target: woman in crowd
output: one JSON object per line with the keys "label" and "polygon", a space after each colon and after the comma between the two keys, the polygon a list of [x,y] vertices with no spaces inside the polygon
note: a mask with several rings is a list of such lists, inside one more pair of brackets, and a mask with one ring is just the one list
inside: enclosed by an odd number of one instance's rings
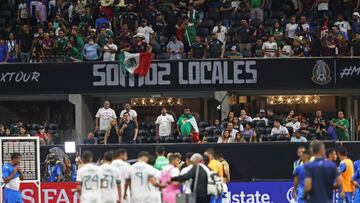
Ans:
{"label": "woman in crowd", "polygon": [[248,113],[243,109],[240,111],[240,115],[239,120],[241,121],[252,122],[252,118],[246,114]]}
{"label": "woman in crowd", "polygon": [[256,131],[253,128],[252,123],[248,122],[247,122],[243,131],[242,130],[242,134],[246,140],[249,140],[251,142],[257,142],[260,140],[257,137]]}
{"label": "woman in crowd", "polygon": [[105,144],[117,144],[121,143],[121,139],[119,131],[119,126],[118,128],[117,120],[115,119],[113,119],[110,124],[105,134],[104,143]]}
{"label": "woman in crowd", "polygon": [[239,143],[246,142],[245,138],[244,137],[241,133],[242,132],[237,132],[235,136],[234,143]]}
{"label": "woman in crowd", "polygon": [[278,47],[282,47],[284,44],[284,29],[281,27],[279,22],[275,22],[274,27],[271,29],[270,34],[271,35],[275,37]]}
{"label": "woman in crowd", "polygon": [[225,130],[221,136],[219,138],[217,142],[218,143],[232,143],[232,139],[230,135],[230,132],[227,130]]}
{"label": "woman in crowd", "polygon": [[295,115],[295,114],[294,110],[291,110],[287,116],[285,122],[286,123],[291,122],[293,119]]}
{"label": "woman in crowd", "polygon": [[233,122],[232,122],[234,127],[232,127],[238,131],[240,131],[241,128],[242,130],[241,125],[243,124],[240,124],[239,119],[238,117],[234,117]]}
{"label": "woman in crowd", "polygon": [[338,50],[338,56],[349,56],[350,54],[349,49],[350,51],[349,47],[349,43],[346,40],[344,36],[342,34],[338,34],[337,37],[336,46],[337,44]]}
{"label": "woman in crowd", "polygon": [[5,134],[3,135],[7,136],[11,136],[11,130],[8,128],[5,129]]}
{"label": "woman in crowd", "polygon": [[228,117],[223,120],[225,122],[233,122],[233,118],[235,117],[235,113],[231,111],[228,113]]}

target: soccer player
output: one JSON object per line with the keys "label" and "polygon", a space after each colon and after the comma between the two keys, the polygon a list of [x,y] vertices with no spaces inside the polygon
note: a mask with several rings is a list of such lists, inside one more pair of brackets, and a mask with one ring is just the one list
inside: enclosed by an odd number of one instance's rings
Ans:
{"label": "soccer player", "polygon": [[121,180],[120,173],[112,164],[112,160],[113,162],[114,155],[113,151],[109,151],[104,154],[103,164],[99,167],[100,172],[101,188],[100,186],[101,199],[101,203],[115,203],[121,200]]}
{"label": "soccer player", "polygon": [[23,202],[20,191],[20,181],[23,180],[23,174],[21,169],[19,165],[20,165],[21,159],[22,158],[20,153],[12,153],[11,156],[11,160],[9,163],[5,163],[2,168],[2,174],[3,182],[5,183],[4,190],[4,203],[23,203]]}
{"label": "soccer player", "polygon": [[169,164],[169,160],[165,157],[165,147],[163,146],[156,146],[155,151],[155,153],[157,157],[155,161],[155,163],[154,167],[159,170],[161,171],[163,167],[167,166]]}
{"label": "soccer player", "polygon": [[343,147],[338,150],[338,155],[341,162],[340,161],[339,169],[342,182],[342,190],[341,190],[339,202],[353,203],[352,202],[352,196],[355,189],[353,184],[352,183],[352,178],[354,174],[354,165],[352,161],[347,157],[348,153],[346,148]]}
{"label": "soccer player", "polygon": [[328,148],[326,151],[326,159],[335,163],[337,162],[337,150],[334,148]]}
{"label": "soccer player", "polygon": [[90,151],[86,151],[84,152],[83,152],[81,160],[83,165],[77,172],[77,177],[76,181],[78,182],[77,191],[80,195],[80,199],[81,203],[96,203],[100,201],[100,180],[99,167],[91,162],[93,162],[93,156],[91,152]]}
{"label": "soccer player", "polygon": [[[113,166],[118,169],[121,180],[121,193],[124,194],[125,186],[125,182],[129,175],[130,169],[130,164],[126,162],[128,159],[128,157],[126,149],[121,148],[117,150],[116,150],[114,154],[114,159],[112,163]],[[129,198],[127,200],[123,199],[123,195],[122,198],[122,203],[128,203]],[[129,191],[128,192],[127,196],[129,197]]]}
{"label": "soccer player", "polygon": [[325,153],[325,145],[321,142],[317,142],[312,145],[312,152],[315,157],[314,161],[310,162],[305,165],[304,197],[310,196],[307,203],[332,203],[333,189],[337,188],[341,186],[341,182],[338,171],[336,165],[332,162],[324,159]]}
{"label": "soccer player", "polygon": [[293,165],[293,170],[297,169],[295,168],[303,164],[303,154],[305,150],[305,147],[301,145],[301,146],[298,147],[297,151],[297,155],[299,159],[294,162]]}
{"label": "soccer player", "polygon": [[294,173],[295,178],[294,179],[294,196],[297,201],[297,203],[306,203],[306,200],[304,194],[304,189],[305,171],[305,164],[309,162],[311,156],[310,152],[311,151],[305,150],[302,157],[303,164],[295,168]]}
{"label": "soccer player", "polygon": [[356,168],[358,169],[356,170],[353,177],[352,178],[352,182],[355,186],[354,201],[354,203],[359,203],[360,201],[360,168]]}
{"label": "soccer player", "polygon": [[126,192],[129,186],[130,186],[131,199],[130,203],[154,203],[151,192],[152,192],[150,188],[150,184],[156,187],[161,188],[165,188],[166,186],[159,183],[156,177],[159,172],[153,167],[147,163],[149,160],[149,153],[144,151],[138,152],[138,161],[131,166],[130,175],[126,182],[125,187],[124,199],[127,199]]}

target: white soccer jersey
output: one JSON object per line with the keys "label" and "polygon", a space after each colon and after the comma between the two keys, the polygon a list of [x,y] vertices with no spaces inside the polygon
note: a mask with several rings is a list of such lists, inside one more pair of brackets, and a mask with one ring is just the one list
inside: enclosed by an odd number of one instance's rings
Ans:
{"label": "white soccer jersey", "polygon": [[130,202],[130,192],[128,189],[127,194],[127,200],[123,199],[125,186],[125,182],[129,177],[130,169],[131,165],[126,162],[121,160],[115,160],[112,162],[112,166],[114,166],[118,170],[120,174],[122,194],[122,203],[126,203]]}
{"label": "white soccer jersey", "polygon": [[93,164],[86,164],[77,171],[77,182],[80,182],[82,187],[80,201],[82,203],[96,203],[100,202],[100,178],[99,167]]}
{"label": "white soccer jersey", "polygon": [[152,192],[154,192],[151,188],[151,183],[149,182],[149,178],[151,177],[155,177],[158,175],[155,169],[150,165],[146,163],[142,162],[137,162],[131,166],[130,174],[131,184],[131,203],[155,203],[153,200],[153,196]]}
{"label": "white soccer jersey", "polygon": [[100,192],[101,190],[101,203],[114,203],[118,200],[117,183],[121,182],[120,172],[113,166],[109,164],[105,163],[99,167],[100,171],[101,187]]}

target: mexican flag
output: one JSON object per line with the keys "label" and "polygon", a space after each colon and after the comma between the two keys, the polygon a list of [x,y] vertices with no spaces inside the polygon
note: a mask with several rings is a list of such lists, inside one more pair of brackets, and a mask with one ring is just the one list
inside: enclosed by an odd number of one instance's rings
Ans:
{"label": "mexican flag", "polygon": [[125,75],[127,71],[131,74],[135,74],[141,76],[146,76],[148,72],[152,62],[152,54],[150,53],[145,52],[141,53],[130,53],[124,51],[120,53],[118,61],[121,70]]}

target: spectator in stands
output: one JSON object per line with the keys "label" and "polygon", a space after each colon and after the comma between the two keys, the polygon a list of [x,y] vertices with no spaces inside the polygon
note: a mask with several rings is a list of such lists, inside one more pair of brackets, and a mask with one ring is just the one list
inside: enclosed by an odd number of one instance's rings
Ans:
{"label": "spectator in stands", "polygon": [[286,26],[285,34],[287,38],[294,39],[296,35],[296,31],[298,26],[298,24],[296,24],[296,16],[291,16],[290,21]]}
{"label": "spectator in stands", "polygon": [[286,39],[284,40],[284,44],[281,50],[280,52],[279,50],[279,53],[280,57],[284,58],[288,58],[292,56],[292,47],[290,43],[290,40]]}
{"label": "spectator in stands", "polygon": [[38,3],[36,5],[36,11],[37,23],[41,24],[39,25],[44,25],[44,24],[47,20],[47,10],[46,6],[43,2],[43,0],[38,0]]}
{"label": "spectator in stands", "polygon": [[120,134],[122,138],[122,143],[127,144],[133,144],[136,142],[138,134],[138,128],[137,123],[133,120],[131,120],[130,113],[128,112],[124,112],[123,115],[123,120],[120,124]]}
{"label": "spectator in stands", "polygon": [[119,42],[119,48],[122,49],[126,49],[130,48],[131,44],[130,43],[133,37],[134,33],[130,30],[129,31],[128,26],[129,25],[125,24],[122,26],[117,38]]}
{"label": "spectator in stands", "polygon": [[211,127],[216,129],[220,129],[221,127],[220,120],[219,119],[215,119],[213,122]]}
{"label": "spectator in stands", "polygon": [[20,120],[19,119],[16,123],[16,125],[11,128],[11,131],[13,135],[18,135],[20,131],[20,127],[24,126],[23,125],[23,122]]}
{"label": "spectator in stands", "polygon": [[22,63],[26,63],[29,62],[30,58],[30,51],[32,43],[32,36],[29,29],[28,25],[24,24],[22,27],[22,30],[18,38],[19,42],[20,60]]}
{"label": "spectator in stands", "polygon": [[336,50],[336,44],[332,31],[329,31],[325,37],[323,38],[322,45],[322,56],[335,56]]}
{"label": "spectator in stands", "polygon": [[184,46],[182,42],[178,40],[177,40],[176,36],[172,36],[170,40],[167,45],[167,52],[170,53],[170,60],[180,60],[182,58],[182,54],[184,50]]}
{"label": "spectator in stands", "polygon": [[100,30],[99,34],[97,35],[96,42],[98,43],[100,47],[104,47],[104,46],[107,42],[109,37],[111,37],[110,34],[109,32],[108,34],[106,27],[102,27]]}
{"label": "spectator in stands", "polygon": [[235,136],[235,139],[232,141],[235,143],[239,143],[246,142],[245,138],[244,137],[241,133],[242,132],[237,132]]}
{"label": "spectator in stands", "polygon": [[286,127],[290,127],[294,129],[293,130],[294,132],[298,130],[299,128],[300,130],[300,125],[299,118],[298,116],[294,116],[292,120],[285,125]]}
{"label": "spectator in stands", "polygon": [[322,111],[321,110],[317,110],[315,114],[315,117],[313,121],[313,126],[316,130],[317,133],[319,133],[324,130],[326,131],[326,124],[325,120],[322,115]]}
{"label": "spectator in stands", "polygon": [[285,35],[283,28],[281,27],[279,22],[277,22],[279,21],[275,22],[274,26],[270,31],[270,36],[274,36],[275,40],[277,43],[278,47],[282,47],[284,43],[283,44],[284,38],[284,33]]}
{"label": "spectator in stands", "polygon": [[240,52],[242,52],[246,50],[250,50],[251,48],[251,43],[253,34],[255,30],[252,26],[250,26],[247,20],[243,19],[241,21],[241,25],[236,35],[236,39],[239,43],[240,47]]}
{"label": "spectator in stands", "polygon": [[263,51],[262,46],[263,48],[263,43],[261,39],[257,39],[254,46],[253,46],[251,50],[253,58],[254,57],[264,57]]}
{"label": "spectator in stands", "polygon": [[124,113],[127,113],[125,112],[129,113],[130,117],[130,119],[136,121],[134,122],[138,123],[137,115],[138,116],[137,112],[133,109],[131,107],[130,103],[125,103],[124,106],[124,111],[123,109],[120,113],[120,119],[124,119]]}
{"label": "spectator in stands", "polygon": [[233,141],[233,139],[230,134],[228,130],[225,130],[219,138],[218,137],[217,143],[232,143]]}
{"label": "spectator in stands", "polygon": [[263,54],[265,58],[277,57],[278,55],[278,47],[276,41],[275,43],[275,39],[274,36],[269,36],[268,41],[264,43],[263,42],[262,48]]}
{"label": "spectator in stands", "polygon": [[281,123],[279,119],[275,119],[273,124],[274,126],[271,131],[271,136],[278,136],[282,138],[290,138],[290,135],[287,128],[281,125]]}
{"label": "spectator in stands", "polygon": [[21,1],[18,6],[18,9],[17,18],[21,24],[26,24],[28,23],[29,15],[28,11],[29,11],[28,5],[26,1],[25,0],[21,0]]}
{"label": "spectator in stands", "polygon": [[337,47],[337,56],[349,56],[350,54],[350,47],[347,40],[345,40],[344,36],[341,34],[337,35],[336,45]]}
{"label": "spectator in stands", "polygon": [[265,110],[264,109],[260,109],[257,117],[253,118],[253,121],[261,120],[265,121],[265,125],[267,126],[268,124],[268,120],[265,116]]}
{"label": "spectator in stands", "polygon": [[231,111],[228,113],[227,119],[226,117],[223,121],[224,122],[233,122],[233,118],[235,117],[235,113]]}
{"label": "spectator in stands", "polygon": [[135,32],[138,27],[138,16],[133,10],[134,5],[128,5],[125,12],[121,17],[121,26],[122,28],[124,24],[127,24],[132,32]]}
{"label": "spectator in stands", "polygon": [[190,108],[186,107],[185,107],[183,112],[184,112],[179,118],[177,122],[177,130],[180,136],[185,137],[191,136],[193,132],[194,128],[190,121],[192,118],[193,120],[193,114],[192,116]]}
{"label": "spectator in stands", "polygon": [[56,62],[55,58],[54,57],[55,52],[54,51],[54,39],[50,37],[49,33],[44,33],[43,40],[41,42],[42,47],[42,51],[44,55],[44,62]]}
{"label": "spectator in stands", "polygon": [[340,141],[344,141],[349,140],[349,126],[350,128],[349,120],[346,119],[344,115],[343,111],[338,111],[338,118],[335,118],[330,121],[330,125],[335,129],[337,136]]}
{"label": "spectator in stands", "polygon": [[100,59],[101,57],[101,50],[100,46],[96,43],[95,43],[94,39],[90,36],[87,37],[88,41],[85,45],[82,51],[82,53],[84,57],[85,61],[96,61]]}
{"label": "spectator in stands", "polygon": [[262,140],[260,139],[259,139],[257,134],[255,130],[254,131],[253,126],[251,122],[247,122],[245,125],[245,127],[243,131],[241,131],[241,135],[244,136],[245,140],[249,140],[251,142],[257,142]]}
{"label": "spectator in stands", "polygon": [[238,59],[242,58],[242,54],[238,51],[236,45],[234,45],[231,47],[231,51],[230,52],[227,56],[227,58],[232,59]]}
{"label": "spectator in stands", "polygon": [[6,63],[8,61],[9,53],[9,49],[7,44],[6,44],[4,39],[0,36],[0,63]]}
{"label": "spectator in stands", "polygon": [[353,33],[360,33],[360,13],[358,12],[354,12],[353,14],[352,21],[353,19],[352,24],[351,28]]}
{"label": "spectator in stands", "polygon": [[22,125],[19,129],[19,134],[16,136],[25,137],[30,137],[30,134],[28,134],[26,128],[23,126]]}
{"label": "spectator in stands", "polygon": [[299,129],[295,131],[295,135],[291,137],[290,143],[291,142],[307,142],[307,140],[302,134],[300,130]]}
{"label": "spectator in stands", "polygon": [[137,33],[142,33],[145,38],[145,42],[149,44],[151,40],[154,36],[154,31],[151,27],[147,25],[147,21],[146,19],[142,19],[141,22],[140,26],[137,29]]}
{"label": "spectator in stands", "polygon": [[235,9],[236,8],[232,6],[232,0],[225,0],[221,2],[220,12],[222,20],[222,21],[226,28],[228,28],[232,25],[232,21],[234,17]]}
{"label": "spectator in stands", "polygon": [[194,23],[189,22],[189,17],[187,16],[186,15],[183,19],[184,28],[185,28],[183,44],[184,42],[184,48],[185,52],[188,52],[190,49],[195,40],[195,38],[197,34],[196,30],[195,25]]}
{"label": "spectator in stands", "polygon": [[301,45],[301,39],[297,37],[295,37],[295,39],[293,41],[291,52],[292,53],[292,57],[304,57],[304,49]]}
{"label": "spectator in stands", "polygon": [[195,40],[191,47],[190,52],[190,59],[205,59],[206,57],[206,46],[205,44],[201,42],[201,40],[200,36],[197,35],[195,38]]}
{"label": "spectator in stands", "polygon": [[95,24],[95,28],[99,31],[101,28],[106,27],[104,28],[109,28],[111,26],[111,22],[109,20],[105,15],[104,13],[101,13],[99,17],[99,18],[96,19]]}
{"label": "spectator in stands", "polygon": [[223,26],[221,21],[220,20],[216,26],[215,25],[212,31],[212,33],[216,33],[217,39],[221,41],[224,45],[225,44],[225,40],[227,32],[227,27]]}
{"label": "spectator in stands", "polygon": [[240,112],[240,117],[239,118],[240,122],[243,121],[248,122],[252,122],[252,119],[249,115],[248,117],[246,110],[242,109]]}
{"label": "spectator in stands", "polygon": [[355,33],[355,36],[351,43],[351,56],[359,57],[360,55],[360,31],[359,33]]}
{"label": "spectator in stands", "polygon": [[0,124],[0,137],[5,136],[5,126],[2,124]]}
{"label": "spectator in stands", "polygon": [[112,37],[108,37],[107,42],[104,46],[103,49],[103,61],[107,62],[110,61],[115,61],[115,55],[118,49],[117,44],[116,46],[113,42],[113,38]]}
{"label": "spectator in stands", "polygon": [[145,37],[140,33],[138,33],[132,38],[135,38],[135,42],[132,44],[130,48],[123,50],[129,50],[133,53],[151,52],[152,51],[152,47],[147,43],[144,41]]}
{"label": "spectator in stands", "polygon": [[315,4],[316,4],[317,12],[317,17],[318,19],[323,17],[324,15],[328,16],[329,12],[329,1],[331,0],[317,0]]}
{"label": "spectator in stands", "polygon": [[112,119],[109,126],[108,127],[105,134],[104,140],[104,144],[117,144],[121,143],[121,139],[119,129],[119,127],[117,123],[117,119]]}
{"label": "spectator in stands", "polygon": [[98,130],[105,132],[108,128],[112,119],[116,119],[117,118],[116,114],[114,110],[110,108],[110,102],[109,100],[105,100],[103,104],[103,107],[98,109],[96,116],[95,115],[96,119],[95,131],[100,131]]}
{"label": "spectator in stands", "polygon": [[87,137],[83,139],[81,143],[83,144],[87,144],[94,145],[98,144],[98,142],[97,138],[95,138],[94,134],[91,130],[89,133],[88,131]]}
{"label": "spectator in stands", "polygon": [[8,127],[7,129],[6,127],[4,136],[8,136],[6,137],[12,136],[11,133],[11,131]]}
{"label": "spectator in stands", "polygon": [[240,131],[239,131],[235,129],[234,128],[233,124],[232,122],[228,122],[226,128],[226,130],[230,133],[231,137],[231,138],[235,138],[237,132],[241,132],[243,131],[243,127],[241,124],[240,127]]}
{"label": "spectator in stands", "polygon": [[238,117],[234,117],[232,122],[233,124],[233,128],[239,131],[241,127],[240,127],[242,124],[241,125]]}
{"label": "spectator in stands", "polygon": [[35,136],[39,137],[40,144],[43,145],[49,145],[51,143],[52,139],[52,135],[50,133],[46,133],[45,131],[45,127],[44,126],[40,126],[39,129],[38,135],[37,133]]}
{"label": "spectator in stands", "polygon": [[[339,27],[340,31],[346,33],[347,36],[349,36],[350,30],[351,32],[351,28],[350,24],[346,21],[345,22],[344,16],[343,14],[339,14],[337,17],[337,21],[333,24],[338,27]],[[345,36],[345,38],[349,39],[348,38],[348,37]]]}
{"label": "spectator in stands", "polygon": [[266,41],[268,38],[268,34],[263,24],[260,24],[256,30],[255,30],[253,34],[253,38],[258,39],[263,39],[261,40]]}
{"label": "spectator in stands", "polygon": [[307,23],[307,19],[306,16],[301,16],[300,18],[300,22],[297,27],[296,32],[296,36],[301,37],[306,40],[311,41],[310,29],[310,25]]}
{"label": "spectator in stands", "polygon": [[19,54],[19,49],[17,41],[15,38],[15,37],[14,33],[10,32],[8,38],[5,43],[8,47],[8,57],[7,62],[11,63],[13,62],[17,62],[17,61]]}
{"label": "spectator in stands", "polygon": [[208,42],[207,47],[207,51],[209,55],[209,58],[217,59],[222,58],[224,57],[225,47],[224,49],[224,44],[218,39],[217,38],[217,34],[215,33],[212,34],[212,39]]}
{"label": "spectator in stands", "polygon": [[250,2],[250,15],[252,20],[257,19],[262,22],[263,20],[263,9],[265,5],[266,0],[249,0]]}
{"label": "spectator in stands", "polygon": [[166,107],[163,107],[161,110],[161,115],[158,116],[155,122],[156,126],[156,136],[159,138],[163,138],[171,136],[173,136],[173,131],[175,126],[175,122],[173,116],[167,113],[167,111]]}
{"label": "spectator in stands", "polygon": [[57,57],[58,62],[62,62],[64,59],[66,50],[68,47],[68,39],[64,30],[60,29],[58,32],[58,36],[59,35],[55,42],[56,53],[58,58]]}

